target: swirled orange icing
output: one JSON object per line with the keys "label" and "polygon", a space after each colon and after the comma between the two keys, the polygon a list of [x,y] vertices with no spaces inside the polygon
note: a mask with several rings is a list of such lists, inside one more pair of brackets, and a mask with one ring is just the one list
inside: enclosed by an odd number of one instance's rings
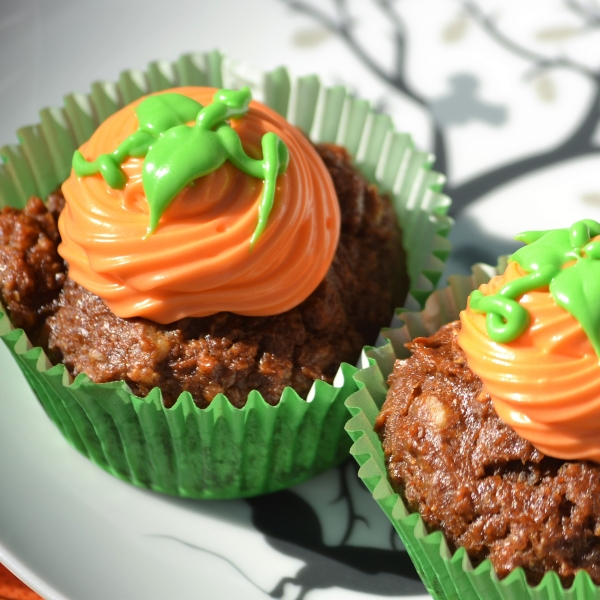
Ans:
{"label": "swirled orange icing", "polygon": [[[290,159],[287,171],[278,178],[274,204],[267,227],[252,250],[250,240],[256,226],[263,182],[244,174],[228,162],[212,173],[197,180],[178,195],[165,212],[155,233],[146,237],[149,211],[141,180],[143,158],[128,158],[122,167],[128,179],[123,191],[110,188],[100,175],[79,178],[72,172],[62,188],[67,203],[58,222],[62,240],[59,251],[68,264],[70,278],[102,298],[109,308],[120,317],[145,317],[160,323],[168,323],[187,316],[202,317],[222,311],[255,316],[273,315],[289,310],[307,298],[323,279],[333,258],[339,237],[340,223],[339,205],[330,175],[316,151],[304,135],[273,110],[257,102],[252,102],[246,117],[231,122],[248,154],[256,158],[261,156],[261,138],[268,130],[277,133],[288,147]],[[80,149],[87,161],[112,151],[139,126],[134,112],[141,99],[124,108],[106,120]],[[212,88],[185,87],[164,91],[187,95],[204,105],[209,105],[216,90]]]}
{"label": "swirled orange icing", "polygon": [[[546,287],[523,295],[518,301],[529,311],[531,319],[528,328],[513,342],[502,344],[490,340],[487,334],[484,314],[477,314],[468,307],[461,314],[461,330],[458,341],[466,355],[469,366],[481,379],[499,417],[542,452],[556,458],[600,461],[600,370],[599,359],[579,322],[569,313],[557,305]],[[496,294],[506,283],[527,274],[516,262],[510,262],[505,273],[479,288],[484,295]]]}

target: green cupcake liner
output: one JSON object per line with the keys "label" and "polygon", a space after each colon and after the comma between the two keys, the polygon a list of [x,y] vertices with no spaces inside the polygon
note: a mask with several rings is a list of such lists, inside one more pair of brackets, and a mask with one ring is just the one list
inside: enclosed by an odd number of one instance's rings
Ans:
{"label": "green cupcake liner", "polygon": [[[333,386],[317,380],[306,402],[288,387],[275,407],[268,405],[257,391],[250,394],[244,409],[234,408],[222,394],[216,397],[207,409],[197,409],[188,393],[183,393],[172,408],[164,409],[160,390],[156,389],[145,398],[137,398],[123,382],[95,384],[82,374],[72,380],[63,365],[52,366],[40,348],[32,348],[22,330],[13,330],[7,315],[1,315],[0,334],[53,422],[73,446],[111,474],[140,486],[175,495],[202,498],[236,498],[266,493],[292,486],[343,461],[351,442],[342,430],[347,417],[344,401],[357,390],[353,366],[342,364]],[[284,67],[267,74],[216,52],[184,55],[174,62],[160,61],[151,63],[146,71],[123,71],[117,83],[95,82],[88,94],[72,93],[65,97],[64,107],[42,109],[40,124],[18,130],[19,144],[0,148],[0,206],[23,207],[30,195],[45,197],[69,176],[73,151],[84,142],[104,119],[128,103],[145,94],[180,85],[208,85],[216,87],[250,86],[255,98],[262,100],[304,131],[315,142],[334,142],[345,145],[366,177],[391,196],[403,229],[411,287],[407,306],[420,306],[435,287],[449,252],[447,237],[452,221],[446,215],[450,201],[441,191],[445,177],[431,170],[433,155],[416,151],[409,135],[394,132],[390,117],[372,112],[367,102],[350,97],[345,87],[324,88],[317,77],[309,76],[292,81]]]}
{"label": "green cupcake liner", "polygon": [[93,384],[85,374],[72,379],[63,365],[52,366],[41,349],[32,347],[22,330],[13,330],[7,317],[0,316],[0,335],[36,393],[48,415],[74,447],[110,473],[136,485],[175,495],[202,498],[229,498],[255,495],[294,485],[344,459],[350,445],[343,431],[347,415],[342,401],[357,387],[351,378],[356,368],[343,364],[334,387],[318,380],[315,385],[315,398],[308,403],[288,387],[277,406],[268,405],[258,392],[252,392],[243,408],[237,409],[222,395],[217,396],[207,409],[198,410],[189,393],[182,394],[172,408],[164,408],[159,390],[155,389],[145,398],[135,397],[124,383]]}
{"label": "green cupcake liner", "polygon": [[569,589],[564,589],[556,572],[548,572],[537,586],[528,585],[523,568],[517,568],[500,581],[490,561],[486,560],[474,568],[465,550],[460,547],[453,555],[442,532],[429,532],[420,514],[409,511],[401,495],[395,493],[389,482],[383,448],[373,427],[388,390],[387,379],[397,358],[405,358],[410,354],[403,344],[419,336],[430,336],[443,325],[458,318],[459,312],[465,308],[469,293],[506,269],[506,258],[501,258],[497,267],[479,264],[472,267],[472,276],[449,276],[449,286],[432,294],[421,312],[399,312],[392,327],[381,332],[388,342],[378,348],[366,348],[361,359],[362,368],[353,376],[359,389],[346,400],[346,405],[352,416],[346,424],[346,429],[353,441],[350,451],[360,466],[359,476],[389,519],[398,533],[429,593],[437,600],[590,600],[600,598],[600,586],[596,586],[586,572],[580,570]]}

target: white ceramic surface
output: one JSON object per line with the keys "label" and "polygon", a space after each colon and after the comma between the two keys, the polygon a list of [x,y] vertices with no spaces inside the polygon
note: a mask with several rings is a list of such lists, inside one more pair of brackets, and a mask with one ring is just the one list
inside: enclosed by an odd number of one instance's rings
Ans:
{"label": "white ceramic surface", "polygon": [[[352,463],[274,498],[290,507],[282,516],[292,522],[292,530],[279,532],[276,524],[261,527],[261,519],[271,519],[276,511],[261,501],[197,501],[173,498],[141,490],[117,480],[90,463],[67,444],[45,414],[3,345],[0,349],[2,385],[0,409],[0,560],[45,598],[67,600],[119,598],[128,599],[173,599],[266,598],[288,578],[282,589],[284,599],[300,598],[303,591],[312,599],[390,597],[425,598],[420,582],[388,572],[368,574],[352,566],[363,559],[373,562],[368,553],[404,556],[404,552],[393,552],[390,524],[356,477]],[[323,524],[320,532],[302,541],[295,537],[319,522]],[[352,502],[340,500],[342,478]],[[353,525],[351,535],[345,540],[347,525]],[[264,531],[253,525],[253,517]],[[338,552],[342,544],[347,552]]]}
{"label": "white ceramic surface", "polygon": [[[447,173],[449,193],[459,201],[456,226],[451,236],[456,249],[446,272],[463,272],[476,260],[489,261],[514,247],[511,238],[519,230],[563,226],[583,217],[600,219],[599,140],[600,93],[599,8],[594,2],[491,0],[469,3],[440,0],[349,0],[335,4],[332,0],[105,1],[63,0],[0,0],[0,145],[14,142],[17,127],[37,121],[40,107],[60,104],[64,93],[87,89],[94,80],[114,80],[124,68],[144,68],[149,61],[217,48],[268,71],[284,63],[297,75],[316,72],[327,81],[346,84],[393,115],[397,129],[409,131],[424,149],[436,149]],[[389,567],[390,558],[401,560],[406,554],[392,549],[396,541],[384,516],[357,481],[351,464],[286,493],[287,517],[301,524],[291,530],[263,518],[273,507],[266,501],[201,502],[172,499],[136,489],[110,477],[72,450],[52,426],[2,346],[0,360],[0,559],[43,596],[56,599],[259,598],[313,599],[399,597],[426,598],[420,584]],[[404,60],[395,59],[404,46]]]}

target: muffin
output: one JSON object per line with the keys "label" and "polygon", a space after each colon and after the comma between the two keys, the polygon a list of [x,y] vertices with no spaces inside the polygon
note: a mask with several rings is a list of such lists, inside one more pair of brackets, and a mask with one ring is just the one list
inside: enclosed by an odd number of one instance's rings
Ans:
{"label": "muffin", "polygon": [[[333,387],[335,370],[345,360],[353,361],[360,345],[373,336],[403,292],[395,258],[402,262],[396,219],[391,204],[355,170],[345,149],[329,144],[319,145],[318,153],[300,133],[279,133],[286,148],[298,143],[309,149],[320,170],[308,195],[329,194],[322,218],[296,201],[287,212],[303,213],[309,243],[288,231],[279,232],[280,246],[270,244],[285,217],[286,179],[307,177],[293,172],[299,157],[291,147],[289,178],[281,167],[270,184],[278,187],[266,216],[260,210],[269,203],[256,184],[240,181],[235,172],[243,162],[232,145],[227,147],[231,164],[225,176],[206,184],[195,176],[184,181],[170,199],[143,183],[149,201],[140,204],[139,192],[126,187],[120,197],[114,166],[97,157],[111,156],[127,136],[98,151],[98,138],[125,113],[148,104],[144,99],[110,118],[76,157],[73,166],[81,171],[64,185],[68,201],[59,218],[60,237],[56,230],[56,214],[60,212],[61,194],[52,195],[47,208],[38,200],[30,200],[22,214],[7,208],[2,216],[7,248],[15,248],[15,239],[26,245],[15,259],[27,264],[31,281],[22,286],[11,275],[3,288],[10,317],[47,351],[56,366],[46,371],[40,349],[23,354],[18,332],[5,337],[47,410],[71,442],[101,466],[131,482],[162,491],[198,497],[230,497],[262,493],[296,483],[341,460],[346,446],[340,434],[344,399],[354,387],[343,368]],[[179,230],[178,215],[186,209],[186,197],[210,187],[253,188],[253,213],[236,213],[245,230],[233,252],[251,258],[254,271],[244,279],[245,266],[219,267],[180,278],[183,261],[172,252],[180,237],[181,246],[210,245],[207,235]],[[131,250],[106,251],[114,235],[107,232],[104,205],[92,206],[92,224],[99,227],[90,233],[76,216],[90,208],[89,196],[82,202],[73,201],[73,190],[88,185],[94,195],[99,185],[114,202],[136,209],[137,226],[145,228],[129,246],[158,247],[142,260]],[[251,169],[267,155],[259,139],[247,139],[243,149]],[[256,282],[255,272],[268,271],[265,256],[270,254],[280,272],[276,284]],[[139,148],[134,150],[138,165],[118,164],[134,184],[143,178]],[[169,131],[146,150],[148,159],[160,145],[171,157]],[[247,117],[262,111],[268,123],[286,122],[278,114],[254,105]],[[242,114],[226,115],[232,117],[230,132],[245,128]],[[214,211],[210,189],[197,213]],[[378,294],[378,302],[365,302],[365,283]],[[164,283],[178,294],[176,302],[165,302]],[[320,256],[316,268],[306,257],[306,246]],[[287,253],[297,262],[288,270],[279,258]],[[182,90],[171,90],[162,96],[167,104]],[[271,155],[286,163],[280,143]],[[290,282],[286,272],[296,270],[303,275]],[[219,295],[219,286],[229,289],[229,301]],[[69,273],[60,268],[60,255],[68,261]],[[85,263],[96,273],[86,280]],[[126,277],[135,283],[122,293]],[[103,267],[110,262],[121,278]],[[342,231],[337,241],[336,210]],[[100,252],[85,244],[94,239]],[[229,283],[237,271],[237,289]],[[202,92],[216,98],[216,89]],[[326,240],[321,232],[334,231]],[[239,193],[229,200],[235,206]],[[70,384],[67,371],[76,378]],[[237,225],[228,223],[225,232]]]}
{"label": "muffin", "polygon": [[[580,598],[594,597],[600,580],[598,533],[600,469],[598,461],[595,408],[598,382],[597,330],[594,324],[596,249],[600,225],[587,219],[567,229],[522,234],[519,238],[529,244],[513,255],[503,274],[482,285],[471,296],[467,307],[455,321],[464,299],[466,282],[456,279],[434,299],[423,314],[405,318],[416,339],[406,345],[413,355],[396,361],[387,380],[388,393],[378,417],[370,415],[370,442],[377,446],[369,458],[386,472],[391,488],[377,491],[388,512],[394,503],[393,519],[434,597],[486,598],[512,590],[516,597],[560,597],[568,587]],[[357,443],[351,452],[366,447],[364,412],[360,428],[355,421],[347,425]],[[378,363],[390,365],[391,346],[378,352]],[[404,334],[391,332],[397,343]],[[347,404],[357,410],[352,396]]]}
{"label": "muffin", "polygon": [[[251,316],[222,311],[201,317],[185,315],[173,321],[169,312],[162,324],[145,317],[122,318],[114,314],[104,300],[67,276],[67,265],[61,260],[70,251],[61,247],[55,207],[64,204],[62,193],[51,194],[48,212],[39,198],[32,198],[22,212],[6,208],[0,216],[1,245],[0,266],[4,274],[1,283],[2,297],[15,326],[22,327],[30,339],[43,345],[53,363],[63,362],[73,376],[83,372],[95,383],[123,380],[137,396],[146,396],[154,387],[160,388],[165,406],[171,407],[183,391],[189,392],[197,406],[206,408],[217,394],[225,394],[234,406],[243,407],[251,390],[257,390],[269,404],[275,405],[288,385],[305,399],[315,379],[331,383],[341,362],[355,362],[364,344],[375,339],[381,326],[388,323],[394,306],[404,301],[407,285],[400,234],[391,204],[360,176],[341,147],[321,144],[317,149],[332,178],[342,214],[341,236],[327,273],[312,293],[296,306],[276,315]],[[78,222],[72,223],[87,241],[93,236]],[[377,301],[365,302],[367,288],[377,292]],[[246,297],[242,290],[236,293],[233,300]],[[161,271],[162,275],[173,269],[168,264]],[[181,270],[180,261],[170,263]]]}

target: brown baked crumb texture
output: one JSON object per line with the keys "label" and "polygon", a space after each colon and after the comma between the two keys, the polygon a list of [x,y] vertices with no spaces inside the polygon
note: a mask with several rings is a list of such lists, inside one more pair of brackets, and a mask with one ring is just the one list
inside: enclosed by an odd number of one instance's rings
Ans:
{"label": "brown baked crumb texture", "polygon": [[[306,301],[288,312],[268,317],[245,317],[223,312],[207,318],[186,318],[164,326],[142,318],[122,319],[113,314],[101,300],[65,276],[66,267],[56,252],[59,238],[55,219],[39,199],[31,199],[24,211],[5,209],[0,215],[1,246],[0,261],[1,292],[14,324],[23,328],[48,349],[53,362],[63,362],[72,374],[86,373],[95,383],[124,380],[138,396],[146,396],[156,385],[162,389],[165,406],[171,406],[183,390],[191,393],[197,405],[204,408],[219,393],[224,393],[235,406],[244,406],[249,392],[257,388],[269,404],[276,404],[286,386],[291,386],[304,398],[317,378],[331,383],[341,361],[355,363],[363,345],[374,342],[381,327],[388,325],[395,306],[402,304],[408,289],[405,260],[395,213],[388,198],[382,197],[353,167],[345,150],[331,144],[316,147],[332,176],[341,207],[342,221],[341,238],[336,254],[324,281]],[[21,284],[23,265],[33,273]]]}
{"label": "brown baked crumb texture", "polygon": [[596,584],[600,583],[600,464],[557,460],[543,455],[498,418],[480,380],[468,367],[465,356],[457,342],[460,323],[454,322],[443,327],[429,338],[418,338],[407,345],[412,352],[411,358],[397,361],[389,380],[390,390],[376,424],[388,463],[389,476],[396,490],[404,495],[412,511],[419,511],[430,529],[443,531],[453,548],[463,546],[476,564],[488,557],[501,578],[517,567],[524,567],[530,584],[538,584],[546,571],[556,571],[565,585],[570,585],[578,569],[586,569]]}
{"label": "brown baked crumb texture", "polygon": [[0,218],[0,292],[3,304],[10,313],[13,326],[25,329],[34,343],[42,343],[43,329],[46,318],[56,311],[58,297],[66,278],[64,262],[56,250],[59,239],[57,224],[57,218],[64,205],[64,201],[60,195],[52,194],[49,198],[47,207],[39,198],[32,198],[23,211],[11,208],[4,208]]}

